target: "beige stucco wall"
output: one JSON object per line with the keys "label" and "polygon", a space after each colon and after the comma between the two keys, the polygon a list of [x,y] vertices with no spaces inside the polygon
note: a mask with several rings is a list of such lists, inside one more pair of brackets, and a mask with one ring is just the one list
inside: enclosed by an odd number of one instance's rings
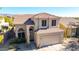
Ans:
{"label": "beige stucco wall", "polygon": [[41,19],[40,21],[39,19],[39,28],[47,28],[48,26],[48,20],[46,18],[47,21],[46,26],[42,26],[42,20],[43,20],[45,19]]}
{"label": "beige stucco wall", "polygon": [[39,19],[37,18],[32,18],[32,19],[34,22],[35,23],[34,28],[36,31],[39,27]]}
{"label": "beige stucco wall", "polygon": [[[58,27],[59,21],[59,19],[51,19],[50,17],[49,22],[49,28],[54,28]],[[52,26],[52,20],[56,20],[56,26]]]}
{"label": "beige stucco wall", "polygon": [[[47,25],[46,26],[42,26],[42,20],[43,20],[45,19],[44,18],[39,19],[37,18],[35,19],[34,17],[33,20],[35,24],[34,26],[35,30],[42,28],[48,28],[46,27],[53,28],[58,27],[59,21],[59,19],[54,19],[50,18],[48,19],[48,18],[44,20],[46,20],[47,20]],[[56,20],[56,26],[52,26],[52,20]]]}

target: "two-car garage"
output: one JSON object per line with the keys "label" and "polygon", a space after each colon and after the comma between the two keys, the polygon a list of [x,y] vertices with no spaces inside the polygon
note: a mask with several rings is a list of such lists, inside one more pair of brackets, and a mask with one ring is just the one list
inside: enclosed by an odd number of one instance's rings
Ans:
{"label": "two-car garage", "polygon": [[35,33],[35,41],[36,45],[38,48],[50,45],[60,43],[62,43],[63,37],[64,39],[63,33],[64,35],[64,31],[60,29],[56,28],[53,28],[45,30],[40,30],[36,32]]}

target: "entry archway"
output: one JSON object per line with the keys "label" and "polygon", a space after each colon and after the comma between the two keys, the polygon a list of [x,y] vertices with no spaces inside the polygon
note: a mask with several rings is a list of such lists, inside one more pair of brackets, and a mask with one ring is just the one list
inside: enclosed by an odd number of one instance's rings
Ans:
{"label": "entry archway", "polygon": [[34,41],[34,27],[32,25],[29,29],[30,39],[30,41]]}
{"label": "entry archway", "polygon": [[18,39],[22,42],[26,42],[25,37],[25,33],[24,29],[20,28],[18,31]]}

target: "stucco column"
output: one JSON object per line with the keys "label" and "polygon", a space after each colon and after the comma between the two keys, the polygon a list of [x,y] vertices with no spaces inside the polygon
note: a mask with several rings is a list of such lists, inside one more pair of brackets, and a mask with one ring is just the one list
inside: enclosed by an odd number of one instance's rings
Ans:
{"label": "stucco column", "polygon": [[14,31],[17,38],[18,38],[18,31],[15,27]]}
{"label": "stucco column", "polygon": [[16,37],[18,38],[18,31],[14,32],[16,33]]}
{"label": "stucco column", "polygon": [[30,40],[29,35],[30,37],[29,30],[29,26],[27,26],[27,31],[26,29],[27,33],[27,44],[30,44]]}
{"label": "stucco column", "polygon": [[38,48],[42,47],[40,45],[40,36],[36,31],[35,33],[35,39],[36,47]]}

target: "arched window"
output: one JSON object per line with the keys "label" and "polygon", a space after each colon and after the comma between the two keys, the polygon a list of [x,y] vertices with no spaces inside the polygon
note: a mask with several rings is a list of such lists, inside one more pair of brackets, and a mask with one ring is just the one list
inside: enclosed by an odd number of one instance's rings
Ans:
{"label": "arched window", "polygon": [[17,31],[19,32],[23,32],[25,31],[21,28]]}
{"label": "arched window", "polygon": [[18,38],[21,39],[25,38],[25,33],[23,29],[21,27],[18,31]]}

